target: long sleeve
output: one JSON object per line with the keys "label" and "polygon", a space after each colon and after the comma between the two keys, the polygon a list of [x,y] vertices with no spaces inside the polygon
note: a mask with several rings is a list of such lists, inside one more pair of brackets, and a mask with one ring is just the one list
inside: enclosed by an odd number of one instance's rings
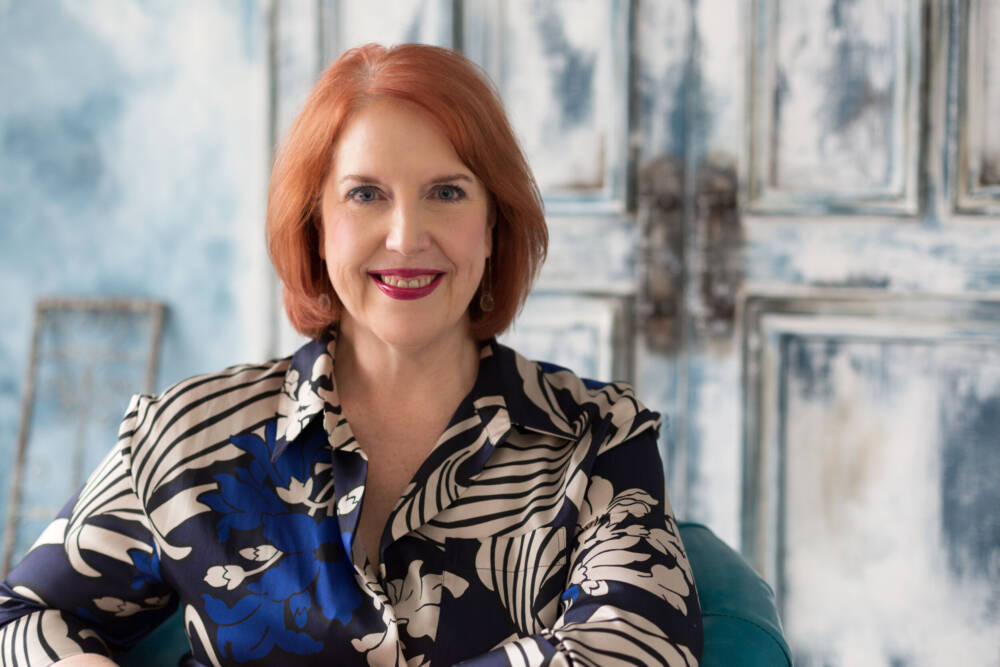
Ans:
{"label": "long sleeve", "polygon": [[553,626],[533,635],[511,640],[486,654],[461,663],[470,667],[493,665],[599,665],[630,664],[697,665],[701,653],[702,631],[700,610],[691,571],[666,495],[655,430],[647,430],[601,454],[596,460],[570,552],[568,577],[561,599],[561,613]]}
{"label": "long sleeve", "polygon": [[96,653],[111,656],[132,645],[170,615],[177,605],[171,590],[160,577],[159,560],[146,515],[132,485],[132,478],[123,451],[130,435],[127,431],[75,497],[71,499],[0,586],[0,659],[3,665],[43,666],[80,653]]}

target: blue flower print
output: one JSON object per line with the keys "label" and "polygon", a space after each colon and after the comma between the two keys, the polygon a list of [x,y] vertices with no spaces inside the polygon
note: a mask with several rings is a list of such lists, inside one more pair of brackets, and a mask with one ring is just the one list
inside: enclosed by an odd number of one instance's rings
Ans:
{"label": "blue flower print", "polygon": [[249,454],[248,464],[229,473],[215,475],[219,490],[203,494],[198,498],[221,516],[215,524],[219,543],[229,542],[238,531],[244,544],[247,532],[254,531],[264,545],[240,549],[240,556],[258,566],[250,569],[235,563],[214,566],[206,572],[205,582],[218,588],[242,593],[225,601],[205,592],[206,613],[218,626],[218,646],[239,662],[265,657],[275,646],[297,655],[319,652],[324,644],[308,633],[309,616],[314,610],[328,621],[336,620],[347,626],[362,602],[348,554],[344,551],[341,530],[334,516],[312,516],[303,511],[302,500],[309,506],[317,504],[309,499],[285,502],[302,494],[289,492],[290,487],[300,490],[327,486],[310,484],[319,477],[311,474],[316,464],[328,462],[329,451],[323,429],[306,432],[274,461],[270,460],[276,444],[276,419],[264,428],[264,437],[249,433],[233,437],[229,440]]}
{"label": "blue flower print", "polygon": [[304,573],[310,574],[310,584],[314,588],[316,600],[324,617],[330,620],[337,620],[346,625],[361,602],[361,596],[353,577],[353,567],[340,545],[340,530],[335,518],[325,518],[318,522],[305,514],[287,514],[265,517],[264,535],[278,548],[287,554],[276,566],[264,572],[260,579],[248,585],[246,589],[273,599],[289,599],[300,592]]}
{"label": "blue flower print", "polygon": [[236,469],[235,474],[219,474],[214,477],[219,484],[219,491],[202,494],[198,499],[224,517],[217,524],[219,542],[228,542],[230,529],[253,530],[261,527],[264,515],[283,514],[289,512],[289,507],[279,494],[279,490],[286,491],[294,483],[301,488],[311,477],[312,466],[321,462],[329,463],[325,433],[320,430],[297,442],[296,447],[287,450],[275,461],[271,461],[271,453],[276,449],[276,420],[272,420],[265,427],[264,438],[252,433],[230,437],[231,442],[252,456],[247,467]]}
{"label": "blue flower print", "polygon": [[205,593],[205,611],[214,622],[218,624],[217,645],[226,653],[231,652],[232,659],[242,662],[266,657],[276,646],[290,653],[302,655],[319,652],[323,645],[304,632],[297,632],[286,627],[283,612],[283,605],[277,604],[263,596],[249,595],[239,599],[232,607]]}
{"label": "blue flower print", "polygon": [[135,591],[152,582],[157,583],[162,581],[160,570],[160,563],[158,551],[154,550],[150,555],[139,549],[130,549],[128,553],[136,570],[132,580],[131,587]]}

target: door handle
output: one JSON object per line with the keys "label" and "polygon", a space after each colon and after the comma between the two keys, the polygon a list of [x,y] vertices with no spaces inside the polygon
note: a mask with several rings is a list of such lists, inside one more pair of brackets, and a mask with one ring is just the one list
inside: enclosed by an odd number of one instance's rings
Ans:
{"label": "door handle", "polygon": [[681,159],[673,156],[661,156],[645,166],[640,172],[637,196],[637,221],[639,226],[637,315],[640,331],[644,331],[650,350],[669,352],[677,349],[681,340],[680,326],[684,284],[684,250],[683,217],[684,199],[683,195],[684,179]]}
{"label": "door handle", "polygon": [[743,236],[738,207],[738,179],[735,165],[723,158],[710,156],[699,166],[693,188],[693,205],[686,207],[686,182],[682,158],[662,155],[640,170],[637,197],[637,220],[639,228],[637,318],[651,351],[674,352],[680,345],[686,290],[690,294],[687,313],[698,336],[709,338],[729,336],[732,332],[739,289],[743,281]]}
{"label": "door handle", "polygon": [[732,332],[735,319],[737,296],[743,281],[743,235],[738,206],[738,178],[735,166],[724,159],[709,156],[699,169],[696,190],[696,233],[698,274],[697,307],[693,320],[700,335],[712,338],[729,336]]}

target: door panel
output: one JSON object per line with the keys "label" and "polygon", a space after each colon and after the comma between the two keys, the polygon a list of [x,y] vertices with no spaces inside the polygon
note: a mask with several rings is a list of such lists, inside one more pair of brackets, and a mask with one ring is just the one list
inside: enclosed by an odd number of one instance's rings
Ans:
{"label": "door panel", "polygon": [[506,109],[543,194],[549,215],[573,214],[624,213],[628,149],[627,118],[629,95],[629,3],[612,0],[588,0],[570,3],[539,2],[535,0],[486,0],[466,4],[464,52],[487,71],[504,98]]}
{"label": "door panel", "polygon": [[803,3],[760,0],[752,4],[751,90],[748,209],[762,213],[832,210],[915,213],[917,208],[916,180],[919,157],[920,88],[923,46],[922,17],[919,0],[870,3],[850,3],[837,0]]}
{"label": "door panel", "polygon": [[582,377],[598,379],[621,377],[628,373],[630,360],[615,352],[628,349],[626,343],[632,334],[626,302],[622,298],[538,292],[530,299],[511,331],[502,337],[502,342],[529,358],[548,361],[571,369]]}
{"label": "door panel", "polygon": [[877,292],[845,292],[836,297],[827,293],[789,297],[754,297],[748,300],[744,332],[747,432],[743,546],[775,588],[797,664],[974,664],[1000,645],[1000,516],[992,509],[1000,505],[1000,448],[996,447],[1000,378],[1000,300],[969,301],[887,297]]}
{"label": "door panel", "polygon": [[[707,251],[696,213],[687,215],[684,281],[689,322],[682,348],[690,513],[723,532],[739,525],[743,551],[779,590],[786,630],[800,664],[861,665],[990,664],[1000,658],[995,573],[983,564],[996,561],[1000,542],[993,519],[974,518],[976,506],[997,506],[995,411],[998,375],[996,294],[1000,291],[1000,234],[996,218],[958,214],[996,212],[993,190],[979,182],[975,208],[956,195],[956,174],[973,169],[955,161],[962,140],[981,165],[989,142],[969,131],[992,79],[961,70],[960,54],[987,47],[952,41],[965,30],[996,31],[1000,25],[980,27],[993,3],[824,3],[822,7],[788,2],[745,3],[739,18],[726,13],[722,3],[698,3],[691,68],[701,75],[690,96],[685,160],[689,193],[708,164],[731,160],[740,165],[742,246],[736,251],[743,274],[738,348],[731,337],[709,335],[691,326],[704,302]],[[729,491],[735,468],[744,483],[737,499]],[[910,499],[900,517],[886,516],[901,498]],[[744,421],[742,439],[729,424]],[[975,97],[961,80],[982,88]],[[976,388],[959,393],[961,382]],[[971,459],[984,467],[973,473]]]}

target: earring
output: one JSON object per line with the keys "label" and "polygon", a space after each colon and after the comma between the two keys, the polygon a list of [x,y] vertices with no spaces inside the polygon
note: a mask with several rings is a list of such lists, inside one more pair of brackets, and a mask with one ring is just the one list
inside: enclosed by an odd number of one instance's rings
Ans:
{"label": "earring", "polygon": [[319,305],[322,309],[327,311],[331,309],[331,300],[328,294],[322,293],[318,298]]}
{"label": "earring", "polygon": [[494,306],[494,301],[490,289],[491,278],[490,259],[488,256],[486,259],[485,273],[481,287],[479,302],[481,312],[490,312]]}

